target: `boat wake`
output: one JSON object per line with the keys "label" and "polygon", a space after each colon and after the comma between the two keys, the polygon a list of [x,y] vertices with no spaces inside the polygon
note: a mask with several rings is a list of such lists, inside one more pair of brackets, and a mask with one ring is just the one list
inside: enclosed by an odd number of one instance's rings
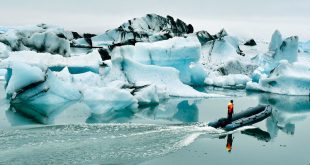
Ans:
{"label": "boat wake", "polygon": [[163,125],[141,124],[130,124],[92,124],[70,125],[58,125],[24,128],[6,129],[0,130],[0,164],[20,163],[33,164],[44,164],[44,162],[56,163],[65,162],[69,164],[102,163],[114,163],[116,164],[141,161],[146,160],[176,151],[191,144],[201,135],[212,138],[222,135],[225,131],[212,128],[205,124],[199,123],[188,125]]}

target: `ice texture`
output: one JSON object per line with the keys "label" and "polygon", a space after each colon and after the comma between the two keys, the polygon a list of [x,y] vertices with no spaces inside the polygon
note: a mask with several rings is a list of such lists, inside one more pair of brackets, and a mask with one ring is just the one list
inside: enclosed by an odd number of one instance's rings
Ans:
{"label": "ice texture", "polygon": [[286,60],[280,61],[280,64],[272,71],[270,75],[262,77],[261,78],[258,83],[254,82],[248,82],[247,85],[247,89],[250,90],[256,90],[274,93],[292,95],[309,95],[310,91],[310,69],[309,65],[306,65],[302,63],[297,63],[291,64]]}
{"label": "ice texture", "polygon": [[65,106],[70,103],[81,99],[82,95],[80,91],[68,84],[62,81],[55,77],[51,71],[45,68],[41,68],[21,63],[13,63],[10,68],[8,68],[6,79],[7,84],[6,89],[7,98],[9,99],[12,106],[16,111],[24,115],[41,123],[47,123],[54,114],[58,112],[58,109],[55,107],[60,107]]}
{"label": "ice texture", "polygon": [[193,29],[192,25],[184,23],[184,22],[178,19],[175,20],[172,16],[163,17],[156,14],[147,14],[146,16],[129,20],[121,25],[117,28],[109,30],[104,33],[97,36],[92,37],[91,39],[94,46],[110,46],[114,47],[116,45],[133,45],[137,42],[152,42],[156,41],[165,40],[177,36],[183,36],[189,33],[193,33],[194,29]]}
{"label": "ice texture", "polygon": [[176,37],[168,40],[149,43],[138,43],[134,46],[125,46],[117,48],[112,52],[112,56],[117,56],[118,54],[122,54],[127,57],[131,57],[133,60],[143,64],[149,65],[153,65],[176,68],[179,72],[181,81],[186,84],[193,85],[202,85],[204,80],[206,76],[206,72],[202,66],[199,62],[201,53],[201,47],[199,41],[195,38],[190,38]]}
{"label": "ice texture", "polygon": [[0,60],[3,59],[10,57],[9,56],[10,49],[8,48],[9,47],[4,44],[0,42]]}
{"label": "ice texture", "polygon": [[122,80],[131,84],[142,85],[156,85],[158,89],[162,90],[166,90],[169,96],[190,97],[207,97],[207,94],[201,93],[197,91],[193,88],[181,82],[179,76],[179,71],[174,68],[170,67],[164,67],[153,65],[148,65],[139,63],[135,61],[130,58],[122,56],[112,59],[112,68],[105,77],[110,81],[113,80],[117,81]]}
{"label": "ice texture", "polygon": [[6,82],[7,80],[6,92],[8,95],[12,95],[16,92],[27,86],[37,82],[41,82],[45,81],[45,75],[43,71],[40,68],[27,65],[28,64],[18,63],[17,62],[10,65],[12,66],[10,67],[8,73],[7,71]]}
{"label": "ice texture", "polygon": [[245,87],[246,83],[250,81],[251,80],[248,76],[241,74],[228,74],[230,75],[222,76],[215,76],[213,77],[209,76],[205,81],[205,82],[207,85],[211,85],[219,87],[227,87],[231,86],[238,87]]}
{"label": "ice texture", "polygon": [[264,54],[258,55],[253,59],[259,66],[253,73],[252,77],[252,81],[247,83],[247,90],[255,90],[268,92],[281,94],[294,95],[308,95],[310,90],[309,85],[310,81],[309,76],[309,62],[300,60],[298,60],[298,37],[295,36],[286,38],[282,41],[281,34],[276,30],[272,37],[268,52]]}

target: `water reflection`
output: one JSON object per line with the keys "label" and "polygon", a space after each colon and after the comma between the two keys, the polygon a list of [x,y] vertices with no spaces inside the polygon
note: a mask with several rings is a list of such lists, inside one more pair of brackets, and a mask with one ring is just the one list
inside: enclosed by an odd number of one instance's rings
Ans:
{"label": "water reflection", "polygon": [[87,118],[86,123],[126,123],[131,121],[134,117],[134,112],[131,112],[133,111],[126,109],[122,109],[124,110],[120,110],[116,111],[112,110],[106,112],[102,114],[97,114],[93,113]]}
{"label": "water reflection", "polygon": [[[241,131],[241,134],[249,136],[255,138],[259,141],[269,142],[271,139],[271,137],[269,133],[265,131],[260,129],[261,128],[250,128]],[[230,153],[232,151],[233,147],[232,148],[234,137],[232,133],[225,135],[219,137],[219,139],[225,139],[226,137],[226,151]]]}
{"label": "water reflection", "polygon": [[226,148],[227,152],[229,152],[230,153],[232,149],[233,138],[232,134],[228,134],[227,137],[227,141]]}
{"label": "water reflection", "polygon": [[309,113],[310,111],[310,104],[309,97],[307,96],[291,96],[274,94],[266,93],[265,93],[258,94],[258,95],[260,103],[264,104],[268,104],[273,106],[273,107],[279,111],[283,112],[294,113]]}
{"label": "water reflection", "polygon": [[279,130],[287,134],[292,135],[295,133],[296,125],[295,127],[296,122],[305,120],[310,113],[310,104],[309,97],[307,96],[291,96],[272,94],[263,93],[263,94],[258,94],[260,103],[272,105],[274,109],[273,114],[271,118],[267,119],[266,123],[268,131],[273,139],[274,138],[278,135]]}
{"label": "water reflection", "polygon": [[254,137],[258,140],[261,141],[269,142],[271,139],[271,137],[268,131],[267,133],[266,131],[262,130],[259,128],[254,128],[252,129],[248,129],[241,131],[241,134],[243,134]]}
{"label": "water reflection", "polygon": [[[43,124],[54,124],[54,122],[55,118],[68,107],[74,103],[76,102],[69,102],[58,104],[28,104],[24,102],[21,103],[17,103],[11,104],[10,110],[14,112],[16,112],[28,118]],[[13,125],[19,121],[14,120],[14,118],[8,116],[8,118],[11,118],[10,122],[11,121]],[[9,114],[11,113],[6,113]]]}
{"label": "water reflection", "polygon": [[[199,114],[199,111],[203,110],[198,108],[200,103],[206,100],[171,99],[170,99],[158,105],[142,106],[133,111],[126,109],[115,111],[108,111],[103,114],[92,114],[87,104],[74,102],[69,102],[65,104],[55,104],[51,105],[45,104],[33,104],[21,103],[12,104],[10,110],[7,110],[5,114],[7,119],[13,127],[26,124],[33,124],[34,121],[45,124],[84,123],[136,123],[159,124],[178,124],[187,123],[208,122],[200,119],[203,113]],[[266,122],[267,132],[258,128],[249,130],[241,131],[241,133],[247,135],[255,137],[256,139],[268,142],[271,139],[277,137],[279,131],[292,135],[296,132],[296,122],[305,120],[310,113],[310,102],[308,96],[288,96],[264,93],[247,93],[248,96],[258,98],[260,104],[268,104],[272,106],[274,110],[272,116],[263,122]],[[39,112],[49,112],[43,114]],[[77,106],[72,106],[77,104]]]}
{"label": "water reflection", "polygon": [[125,123],[129,122],[140,123],[190,123],[198,122],[199,111],[196,104],[196,101],[193,101],[191,104],[189,100],[172,99],[158,105],[142,106],[136,111],[125,109],[116,111],[112,110],[102,114],[92,114],[86,121],[86,123]]}
{"label": "water reflection", "polygon": [[76,123],[80,123],[82,118],[85,120],[81,123],[156,123],[165,124],[194,123],[198,122],[199,114],[199,110],[197,106],[197,100],[192,101],[188,100],[176,99],[171,99],[158,105],[143,106],[138,108],[137,110],[122,109],[120,110],[111,110],[106,112],[102,114],[98,114],[92,113],[87,104],[74,101],[68,102],[61,104],[33,104],[24,102],[11,104],[10,109],[6,113],[6,117],[12,126],[16,126],[23,125],[24,118],[30,123],[53,124]]}
{"label": "water reflection", "polygon": [[171,99],[165,103],[158,106],[146,107],[142,109],[138,114],[137,112],[137,116],[150,120],[157,121],[155,120],[175,123],[189,123],[198,122],[199,110],[197,106],[197,101],[184,100],[178,99]]}

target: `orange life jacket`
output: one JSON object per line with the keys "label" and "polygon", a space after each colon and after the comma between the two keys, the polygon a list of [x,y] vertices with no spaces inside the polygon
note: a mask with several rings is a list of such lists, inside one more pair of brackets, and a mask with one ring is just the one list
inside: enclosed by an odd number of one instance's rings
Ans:
{"label": "orange life jacket", "polygon": [[229,103],[228,106],[228,113],[233,113],[234,105],[233,103]]}

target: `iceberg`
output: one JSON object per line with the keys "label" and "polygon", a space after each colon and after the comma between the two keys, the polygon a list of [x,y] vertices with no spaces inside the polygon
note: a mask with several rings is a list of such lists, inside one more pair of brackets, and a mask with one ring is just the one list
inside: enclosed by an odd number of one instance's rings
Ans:
{"label": "iceberg", "polygon": [[137,99],[140,106],[147,105],[156,105],[163,101],[163,100],[168,99],[168,95],[167,95],[166,91],[162,91],[159,89],[154,85],[150,85],[136,91],[135,90],[133,94],[136,99]]}
{"label": "iceberg", "polygon": [[308,42],[300,42],[299,45],[299,49],[298,47],[299,51],[303,52],[310,53],[310,41],[306,41]]}
{"label": "iceberg", "polygon": [[10,52],[10,56],[2,61],[0,65],[0,67],[6,68],[10,63],[18,62],[23,63],[34,66],[42,67],[43,66],[47,66],[50,70],[55,71],[61,71],[63,68],[68,67],[69,71],[72,73],[83,73],[89,71],[96,73],[99,73],[99,66],[101,62],[101,60],[100,56],[98,52],[93,52],[86,55],[75,56],[69,57],[64,57],[61,55],[53,55],[49,53],[39,53],[32,51],[17,51],[13,52]]}
{"label": "iceberg", "polygon": [[284,61],[280,61],[280,63],[270,74],[260,78],[258,82],[248,82],[246,88],[249,90],[255,90],[274,93],[280,94],[293,95],[309,95],[310,91],[310,69],[309,65],[306,65],[302,63],[297,63],[291,64],[286,60],[282,60]]}
{"label": "iceberg", "polygon": [[11,68],[8,69],[6,79],[7,84],[6,87],[6,92],[9,97],[13,95],[15,93],[17,93],[24,88],[32,84],[36,83],[40,83],[45,81],[46,80],[45,73],[40,68],[31,66],[25,64],[19,63],[13,63],[11,67]]}
{"label": "iceberg", "polygon": [[283,40],[282,37],[281,33],[277,30],[273,33],[270,44],[269,45],[269,50],[272,51],[277,51],[281,45]]}
{"label": "iceberg", "polygon": [[247,76],[251,76],[254,71],[258,68],[258,65],[250,62],[245,59],[244,59],[240,61],[240,59],[232,59],[225,62],[221,65],[220,64],[217,70],[221,75],[239,74],[242,74]]}
{"label": "iceberg", "polygon": [[102,114],[108,111],[116,111],[128,109],[129,110],[135,110],[138,106],[138,100],[130,93],[131,91],[126,89],[122,89],[120,84],[119,86],[111,84],[107,85],[103,83],[99,74],[91,72],[82,73],[78,74],[71,74],[68,69],[69,68],[65,68],[60,72],[54,72],[55,75],[61,80],[67,83],[67,84],[71,84],[74,88],[79,90],[83,95],[82,101],[89,107],[90,111],[94,114]]}
{"label": "iceberg", "polygon": [[265,72],[269,72],[277,66],[281,60],[286,60],[290,63],[296,62],[297,61],[298,53],[298,37],[296,36],[289,37],[282,41],[282,37],[279,31],[275,31],[272,37],[271,41],[269,45],[269,50],[268,52],[264,54],[260,54],[253,58],[252,61],[256,63],[260,66],[264,68]]}
{"label": "iceberg", "polygon": [[3,59],[10,57],[9,56],[9,51],[10,51],[8,47],[9,46],[7,46],[4,44],[0,42],[0,60]]}
{"label": "iceberg", "polygon": [[93,114],[103,114],[107,112],[111,112],[127,110],[131,111],[131,110],[135,111],[138,106],[145,105],[157,104],[168,97],[166,91],[158,89],[155,85],[138,86],[130,85],[120,81],[111,81],[105,82],[103,78],[98,74],[92,72],[88,72],[79,74],[71,74],[68,69],[69,68],[64,68],[61,72],[53,72],[58,78],[70,84],[83,93],[83,101],[90,109]]}
{"label": "iceberg", "polygon": [[117,46],[128,45],[133,45],[138,42],[152,42],[156,41],[165,40],[177,36],[183,36],[186,34],[193,33],[194,30],[192,24],[187,24],[182,21],[178,19],[175,20],[172,16],[163,17],[155,14],[147,14],[146,16],[139,18],[134,18],[123,24],[117,28],[109,30],[104,33],[97,36],[92,37],[91,39],[94,46],[106,46],[104,47],[110,46],[112,49]]}
{"label": "iceberg", "polygon": [[69,57],[70,55],[70,45],[69,41],[63,38],[58,37],[55,33],[51,32],[46,32],[42,33],[37,33],[33,34],[30,38],[27,39],[23,42],[25,46],[30,47],[28,48],[36,50],[39,52],[48,52],[52,54],[60,54],[64,56],[65,57]]}
{"label": "iceberg", "polygon": [[112,65],[110,70],[103,76],[105,80],[109,82],[114,81],[118,81],[122,80],[124,82],[128,84],[134,84],[139,86],[142,85],[156,85],[157,88],[162,91],[167,91],[168,96],[187,97],[203,97],[214,96],[203,93],[197,91],[191,87],[181,82],[179,76],[179,71],[174,68],[170,67],[163,67],[155,65],[147,65],[139,63],[125,56],[120,55],[119,57],[114,57],[112,60]]}
{"label": "iceberg", "polygon": [[310,83],[309,70],[309,65],[307,61],[298,61],[298,37],[295,36],[287,38],[283,40],[281,35],[279,31],[275,31],[272,37],[268,52],[264,54],[257,56],[252,60],[260,66],[253,72],[252,77],[252,81],[247,83],[247,90],[255,90],[274,93],[290,95],[309,95],[309,87]]}
{"label": "iceberg", "polygon": [[206,86],[207,85],[219,87],[240,88],[244,88],[246,83],[250,81],[249,77],[258,66],[251,61],[251,57],[246,54],[239,48],[240,42],[238,38],[231,36],[230,37],[224,29],[215,35],[211,35],[205,34],[207,38],[211,39],[202,45],[202,57],[201,61],[207,73],[207,75],[204,81]]}
{"label": "iceberg", "polygon": [[[215,35],[212,36],[206,35],[212,38],[205,43],[202,43],[202,53],[201,51],[202,57],[201,62],[207,70],[207,72],[214,72],[212,73],[218,72],[222,75],[226,75],[231,73],[234,74],[248,74],[251,70],[251,68],[255,67],[250,60],[250,57],[246,56],[240,48],[240,42],[237,37],[229,36],[225,30],[222,31]],[[197,36],[201,42],[201,37]]]}
{"label": "iceberg", "polygon": [[[92,47],[91,42],[91,37],[96,36],[91,34],[85,34],[82,36],[76,32],[64,30],[64,29],[59,27],[45,24],[39,24],[35,26],[27,26],[7,28],[0,28],[0,43],[4,44],[9,47],[13,51],[25,51],[29,50],[37,52],[56,54],[63,55],[61,56],[68,57],[78,54],[86,54],[93,51],[90,48]],[[90,42],[90,46],[86,47],[82,45],[77,45],[79,40],[85,41],[86,43]]]}
{"label": "iceberg", "polygon": [[174,38],[167,40],[150,43],[138,43],[134,46],[123,46],[117,48],[113,51],[111,56],[118,56],[119,54],[123,54],[123,56],[130,57],[134,61],[144,64],[149,65],[153,65],[176,68],[179,72],[181,81],[186,84],[191,85],[202,85],[204,80],[206,76],[206,72],[203,67],[199,62],[201,53],[201,46],[197,38],[193,38],[189,37],[188,38],[178,37],[174,37]]}
{"label": "iceberg", "polygon": [[[50,105],[58,105],[62,106],[68,103],[80,100],[82,96],[81,92],[70,85],[63,82],[58,79],[53,75],[51,71],[45,68],[41,68],[21,63],[15,63],[11,64],[6,75],[6,84],[5,88],[7,97],[14,108],[15,105],[15,110],[41,123],[47,123],[48,117],[57,112],[57,108]],[[52,107],[50,108],[41,108],[43,107]],[[24,108],[17,108],[21,106]]]}

